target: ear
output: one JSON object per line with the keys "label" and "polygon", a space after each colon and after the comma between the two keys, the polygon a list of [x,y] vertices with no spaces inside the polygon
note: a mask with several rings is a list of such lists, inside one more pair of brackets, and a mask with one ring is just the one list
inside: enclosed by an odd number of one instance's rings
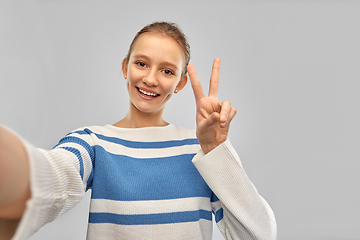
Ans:
{"label": "ear", "polygon": [[127,77],[127,69],[128,65],[127,60],[125,57],[122,62],[122,69],[123,75],[126,80]]}
{"label": "ear", "polygon": [[175,91],[175,93],[177,93],[182,90],[185,86],[187,82],[188,78],[186,74],[183,78],[182,76],[182,78],[177,85]]}

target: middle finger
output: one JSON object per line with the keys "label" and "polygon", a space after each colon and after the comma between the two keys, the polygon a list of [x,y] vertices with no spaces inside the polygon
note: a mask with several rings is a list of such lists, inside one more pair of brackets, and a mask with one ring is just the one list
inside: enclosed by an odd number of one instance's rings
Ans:
{"label": "middle finger", "polygon": [[220,65],[221,61],[220,58],[216,58],[213,63],[212,71],[210,79],[209,94],[209,96],[217,96],[218,89],[219,77],[219,73]]}

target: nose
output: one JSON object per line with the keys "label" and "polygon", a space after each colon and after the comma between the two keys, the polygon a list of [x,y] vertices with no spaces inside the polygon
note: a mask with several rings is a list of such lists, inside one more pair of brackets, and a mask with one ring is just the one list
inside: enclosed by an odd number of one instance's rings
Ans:
{"label": "nose", "polygon": [[151,86],[157,86],[158,84],[157,75],[156,77],[156,72],[154,71],[148,71],[146,75],[143,77],[143,81],[146,85]]}

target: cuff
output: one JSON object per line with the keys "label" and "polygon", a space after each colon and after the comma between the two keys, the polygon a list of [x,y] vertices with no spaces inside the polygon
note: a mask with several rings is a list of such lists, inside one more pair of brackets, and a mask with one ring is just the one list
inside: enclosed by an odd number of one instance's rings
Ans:
{"label": "cuff", "polygon": [[[51,209],[54,204],[54,200],[50,197],[54,191],[54,187],[52,179],[52,169],[50,164],[41,152],[33,146],[26,142],[27,141],[22,140],[24,145],[27,152],[29,162],[30,172],[30,177],[31,199],[27,202],[25,211],[22,217],[13,239],[13,240],[17,240],[26,239],[36,232],[40,227],[46,224],[50,220],[48,216],[49,209]],[[57,212],[55,210],[55,214],[51,214],[56,216]]]}
{"label": "cuff", "polygon": [[242,165],[240,159],[232,145],[228,137],[224,142],[219,145],[214,149],[206,154],[204,153],[202,149],[194,156],[193,160],[192,160],[196,167],[197,164],[201,165],[202,162],[207,161],[208,163],[213,159],[214,161],[212,161],[214,165],[214,162],[219,163],[230,160],[228,159],[233,159],[242,168]]}

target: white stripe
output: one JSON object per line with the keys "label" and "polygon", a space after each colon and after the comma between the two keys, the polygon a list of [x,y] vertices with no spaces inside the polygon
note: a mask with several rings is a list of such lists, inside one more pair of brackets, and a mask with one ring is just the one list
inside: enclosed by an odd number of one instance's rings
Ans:
{"label": "white stripe", "polygon": [[89,135],[90,134],[84,134],[72,133],[68,135],[74,137],[81,139],[80,140],[86,141],[84,142],[88,143],[91,147],[92,146],[96,145],[94,143],[94,138],[98,138],[93,134]]}
{"label": "white stripe", "polygon": [[222,208],[221,202],[219,201],[215,201],[217,202],[212,202],[211,204],[213,209],[215,213],[221,208]]}
{"label": "white stripe", "polygon": [[136,158],[146,158],[150,156],[153,158],[163,157],[167,157],[184,154],[196,154],[199,150],[200,148],[198,144],[194,145],[187,145],[168,148],[152,149],[145,149],[129,148],[122,145],[110,142],[103,140],[99,140],[99,145],[101,145],[104,149],[110,153],[118,155],[124,155]]}
{"label": "white stripe", "polygon": [[201,219],[197,222],[174,223],[172,224],[144,225],[120,225],[108,223],[94,224],[88,224],[87,240],[96,240],[100,239],[115,240],[144,239],[149,240],[182,240],[186,239],[197,240],[212,240],[212,221]]}
{"label": "white stripe", "polygon": [[95,213],[99,213],[103,212],[117,214],[129,215],[142,214],[146,214],[167,213],[172,212],[193,211],[201,209],[211,211],[211,206],[210,199],[205,197],[194,197],[192,198],[183,198],[179,199],[159,200],[137,201],[119,201],[103,199],[92,199],[90,205],[90,212]]}

